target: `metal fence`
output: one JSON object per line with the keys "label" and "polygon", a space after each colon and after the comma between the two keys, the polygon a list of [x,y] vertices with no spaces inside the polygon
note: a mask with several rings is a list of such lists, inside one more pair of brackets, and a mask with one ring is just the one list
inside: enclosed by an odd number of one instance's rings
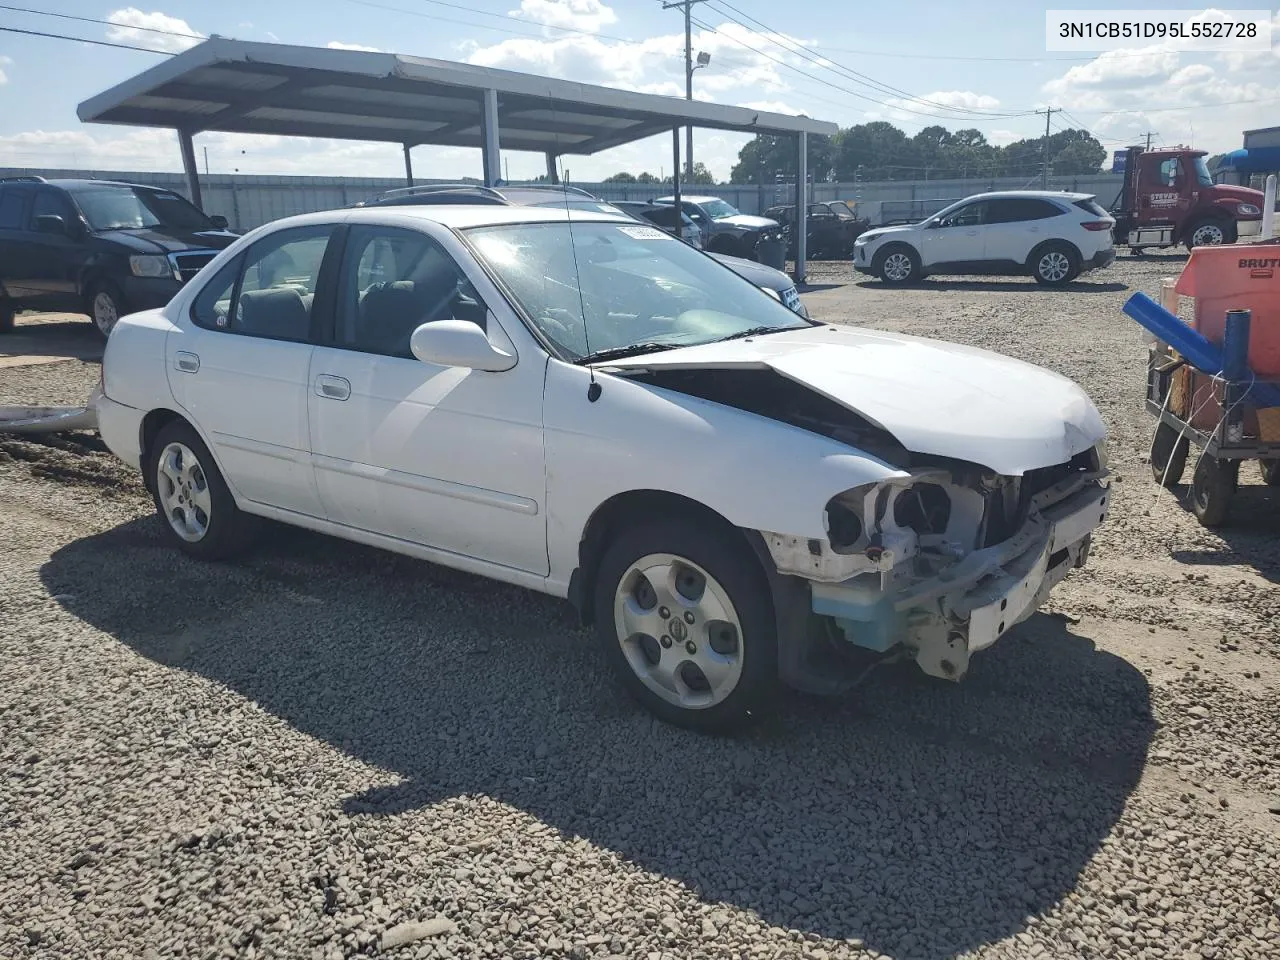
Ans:
{"label": "metal fence", "polygon": [[[201,177],[205,212],[225,216],[234,229],[244,231],[276,219],[297,214],[344,207],[405,184],[400,178],[319,177],[215,174]],[[857,200],[860,213],[875,223],[914,217],[918,220],[953,200],[989,190],[1039,189],[1039,178],[972,179],[809,184],[810,201]],[[773,205],[794,203],[795,184],[732,184],[710,186],[684,185],[684,195],[709,195],[721,197],[744,213],[760,213]],[[0,176],[36,174],[47,178],[84,177],[119,180],[166,188],[186,195],[186,183],[182,174],[16,168],[0,168]],[[1098,175],[1049,177],[1049,189],[1095,194],[1104,206],[1109,205],[1122,188],[1121,175]],[[671,193],[667,184],[574,183],[607,200],[647,200]]]}

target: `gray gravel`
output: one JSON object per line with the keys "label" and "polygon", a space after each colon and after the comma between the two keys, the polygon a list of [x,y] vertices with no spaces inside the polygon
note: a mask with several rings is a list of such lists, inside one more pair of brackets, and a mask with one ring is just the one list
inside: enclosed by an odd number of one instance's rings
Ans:
{"label": "gray gravel", "polygon": [[[1150,479],[1144,459],[1152,425],[1141,410],[1144,346],[1119,306],[1132,288],[1153,292],[1180,259],[1123,260],[1064,293],[1017,282],[935,281],[906,292],[848,282],[847,266],[814,269],[806,299],[817,315],[988,346],[1056,368],[1085,384],[1110,424],[1117,493],[1089,565],[1055,593],[1051,606],[979,658],[961,686],[933,682],[909,668],[887,670],[843,702],[790,697],[775,722],[739,740],[702,738],[656,724],[621,695],[562,603],[445,569],[277,527],[251,557],[232,565],[196,565],[162,546],[142,487],[89,437],[0,442],[0,957],[437,957],[819,958],[1062,957],[1272,958],[1280,954],[1280,818],[1267,810],[1280,796],[1280,502],[1247,467],[1236,527],[1210,534]],[[24,370],[21,391],[31,402],[76,401],[96,378],[96,367],[71,362]],[[14,391],[13,371],[0,369],[0,396]]]}

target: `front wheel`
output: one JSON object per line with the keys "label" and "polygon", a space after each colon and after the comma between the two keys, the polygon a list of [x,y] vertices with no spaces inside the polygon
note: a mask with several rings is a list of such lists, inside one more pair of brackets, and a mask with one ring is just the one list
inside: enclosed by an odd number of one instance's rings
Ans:
{"label": "front wheel", "polygon": [[1219,527],[1225,523],[1231,501],[1237,489],[1239,462],[1215,458],[1205,453],[1200,458],[1194,474],[1190,492],[1192,510],[1202,526],[1209,528]]}
{"label": "front wheel", "polygon": [[880,252],[877,256],[873,266],[873,272],[886,284],[899,285],[906,284],[919,279],[921,274],[921,266],[919,256],[912,249],[902,246],[896,246]]}
{"label": "front wheel", "polygon": [[1211,219],[1198,222],[1191,228],[1185,245],[1190,249],[1201,246],[1208,246],[1234,243],[1237,239],[1234,224],[1227,224],[1220,220]]}
{"label": "front wheel", "polygon": [[610,667],[628,692],[653,714],[666,722],[701,731],[729,732],[757,722],[773,705],[778,687],[776,631],[766,578],[750,549],[735,534],[706,524],[666,522],[626,529],[604,552],[595,585],[595,616],[597,636]]}
{"label": "front wheel", "polygon": [[1161,422],[1157,427],[1151,448],[1150,463],[1154,481],[1169,489],[1173,489],[1181,483],[1189,450],[1189,441],[1167,423]]}
{"label": "front wheel", "polygon": [[239,510],[212,456],[195,430],[184,421],[173,421],[160,430],[151,447],[147,466],[157,512],[169,542],[191,556],[205,560],[227,559],[248,546],[256,526],[255,519]]}
{"label": "front wheel", "polygon": [[121,316],[127,312],[124,305],[123,299],[116,288],[106,282],[95,285],[91,293],[90,302],[91,318],[99,332],[104,338],[108,337]]}
{"label": "front wheel", "polygon": [[1039,284],[1050,286],[1061,286],[1073,280],[1079,273],[1080,269],[1079,257],[1075,250],[1065,244],[1051,244],[1036,252],[1032,261],[1032,273]]}

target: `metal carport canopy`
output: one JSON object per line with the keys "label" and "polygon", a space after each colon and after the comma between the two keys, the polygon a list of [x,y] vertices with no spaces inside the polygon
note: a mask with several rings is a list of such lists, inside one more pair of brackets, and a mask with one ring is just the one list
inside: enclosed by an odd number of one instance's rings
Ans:
{"label": "metal carport canopy", "polygon": [[252,42],[213,37],[79,104],[81,121],[176,129],[194,203],[200,204],[198,173],[191,136],[206,131],[377,141],[403,144],[408,178],[412,180],[408,149],[419,144],[476,147],[483,151],[484,182],[491,185],[499,179],[499,149],[545,153],[551,174],[555,155],[591,154],[684,126],[754,134],[796,136],[802,171],[806,134],[833,135],[838,128],[833,123],[751,109],[634,92],[449,61],[394,54]]}

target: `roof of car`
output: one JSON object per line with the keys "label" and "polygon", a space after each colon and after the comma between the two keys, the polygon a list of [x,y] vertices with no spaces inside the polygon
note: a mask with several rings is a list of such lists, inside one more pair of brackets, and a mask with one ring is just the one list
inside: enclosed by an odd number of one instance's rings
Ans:
{"label": "roof of car", "polygon": [[995,191],[976,194],[963,198],[965,200],[992,199],[1007,199],[1011,198],[1020,199],[1034,198],[1039,199],[1053,199],[1073,201],[1093,198],[1095,194],[1062,191],[1040,190],[1007,190],[1005,191]]}
{"label": "roof of car", "polygon": [[[386,222],[393,219],[403,222],[406,218],[433,222],[457,229],[484,226],[527,223],[562,222],[569,220],[569,212],[559,207],[539,207],[516,205],[479,204],[473,205],[453,204],[389,205],[326,211],[302,215],[272,222],[272,228],[338,220],[346,222]],[[572,210],[572,220],[576,223],[591,221],[635,223],[631,218],[621,214],[582,210]]]}
{"label": "roof of car", "polygon": [[61,178],[46,180],[43,185],[71,189],[108,186],[109,187],[125,187],[169,193],[173,191],[157,187],[120,181],[89,179]]}

